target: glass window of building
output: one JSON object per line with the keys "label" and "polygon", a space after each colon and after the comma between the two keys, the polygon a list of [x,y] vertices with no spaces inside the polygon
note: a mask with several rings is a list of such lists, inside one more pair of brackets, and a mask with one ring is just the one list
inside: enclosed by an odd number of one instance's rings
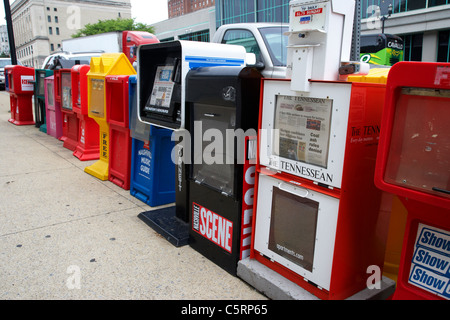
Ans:
{"label": "glass window of building", "polygon": [[392,10],[394,14],[397,13],[428,8],[443,5],[450,4],[450,0],[361,0],[361,9],[362,19],[368,18],[372,16],[374,7],[378,7],[381,15],[387,15],[388,8],[389,4],[392,4]]}
{"label": "glass window of building", "polygon": [[229,0],[218,0],[216,3],[216,26],[218,27],[225,24],[245,22],[289,22],[289,1],[283,0],[246,0],[241,1]]}
{"label": "glass window of building", "polygon": [[423,33],[417,33],[419,34],[402,35],[401,37],[403,38],[404,42],[404,60],[407,61],[421,61],[422,59],[423,37]]}
{"label": "glass window of building", "polygon": [[179,39],[182,40],[198,41],[203,42],[208,42],[210,41],[210,37],[209,30],[204,30],[196,32],[195,32],[182,35],[179,36]]}
{"label": "glass window of building", "polygon": [[450,29],[448,30],[444,30],[439,32],[438,37],[437,62],[450,62]]}

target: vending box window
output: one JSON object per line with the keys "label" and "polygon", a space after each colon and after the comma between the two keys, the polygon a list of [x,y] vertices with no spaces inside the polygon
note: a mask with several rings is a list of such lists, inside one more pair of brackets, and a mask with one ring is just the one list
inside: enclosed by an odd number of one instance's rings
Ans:
{"label": "vending box window", "polygon": [[87,74],[88,80],[88,116],[94,119],[97,123],[99,127],[99,160],[90,166],[85,168],[85,172],[94,176],[103,181],[108,180],[109,174],[109,124],[106,115],[106,103],[105,82],[106,76],[111,75],[119,76],[120,75],[130,75],[137,74],[127,57],[122,53],[107,53],[97,57],[92,57],[90,65],[90,69]]}
{"label": "vending box window", "polygon": [[[244,66],[246,61],[246,50],[241,46],[176,40],[168,42],[142,45],[138,49],[138,81],[137,85],[138,97],[138,119],[142,122],[174,131],[174,139],[185,137],[188,133],[184,130],[186,123],[185,118],[186,76],[190,69],[208,66]],[[177,142],[173,153],[176,173],[174,182],[176,193],[174,206],[149,212],[143,212],[138,216],[176,246],[186,245],[188,241],[188,192],[187,173],[190,165],[183,162],[183,154],[187,151]]]}
{"label": "vending box window", "polygon": [[249,230],[243,219],[243,205],[248,195],[244,189],[245,177],[251,170],[246,152],[247,141],[246,136],[256,136],[259,108],[261,73],[254,68],[246,67],[227,67],[217,66],[193,69],[189,72],[186,79],[187,87],[186,106],[188,130],[191,137],[191,168],[189,178],[189,206],[191,221],[189,245],[230,273],[236,275],[238,262],[241,258],[242,248],[242,236],[245,228],[248,237],[250,238]]}
{"label": "vending box window", "polygon": [[54,75],[49,77],[45,78],[45,88],[46,110],[47,134],[59,139],[62,137],[62,119],[63,121],[60,105],[59,107],[59,102],[56,101],[55,92],[55,84]]}
{"label": "vending box window", "polygon": [[173,183],[175,176],[174,164],[171,159],[171,154],[175,143],[171,140],[172,130],[160,128],[143,123],[138,120],[137,113],[137,79],[136,75],[129,76],[129,110],[130,134],[132,138],[131,164],[130,175],[130,194],[152,207],[172,203],[175,201],[175,187]]}
{"label": "vending box window", "polygon": [[447,120],[450,115],[450,63],[399,62],[392,67],[388,77],[386,98],[384,107],[379,148],[376,165],[375,182],[380,189],[398,196],[407,211],[407,215],[396,290],[392,299],[409,299],[420,300],[450,299],[449,275],[450,255],[448,243],[450,242],[450,141]]}
{"label": "vending box window", "polygon": [[79,122],[77,114],[73,111],[72,88],[72,68],[67,68],[65,69],[59,69],[58,76],[60,82],[58,86],[60,99],[61,110],[63,117],[63,146],[71,151],[75,151],[78,143],[79,137]]}
{"label": "vending box window", "polygon": [[35,123],[33,115],[32,97],[34,93],[34,82],[35,72],[34,68],[27,67],[19,65],[9,65],[5,67],[5,74],[7,79],[6,84],[6,88],[10,96],[10,103],[11,117],[8,121],[16,125],[34,125]]}
{"label": "vending box window", "polygon": [[88,97],[87,74],[90,69],[90,65],[76,65],[72,67],[71,75],[72,91],[72,103],[73,111],[77,116],[79,124],[79,132],[77,145],[73,155],[82,161],[96,160],[99,159],[99,127],[95,120],[88,116]]}

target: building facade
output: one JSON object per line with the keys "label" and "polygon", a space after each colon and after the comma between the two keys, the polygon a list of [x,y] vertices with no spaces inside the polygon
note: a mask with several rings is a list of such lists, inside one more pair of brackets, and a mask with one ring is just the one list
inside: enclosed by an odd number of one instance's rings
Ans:
{"label": "building facade", "polygon": [[227,0],[216,0],[216,23],[217,27],[226,24],[248,22],[289,22],[289,0],[245,0],[241,1]]}
{"label": "building facade", "polygon": [[[373,24],[374,20],[380,22],[382,17],[388,15],[388,7],[392,5],[392,13],[385,22],[385,33],[390,33],[398,35],[404,39],[404,60],[411,61],[450,62],[450,0],[358,0],[361,7],[361,34],[381,33],[381,23]],[[289,0],[246,0],[241,1],[227,0],[216,0],[216,26],[232,23],[247,22],[289,22]]]}
{"label": "building facade", "polygon": [[201,10],[207,8],[215,6],[215,0],[168,0],[168,17],[169,19],[182,16],[183,15]]}
{"label": "building facade", "polygon": [[[450,0],[361,0],[361,34],[381,33],[381,24],[376,22],[383,17],[388,17],[384,24],[384,32],[398,35],[404,39],[404,60],[411,61],[446,62],[450,62]],[[392,13],[389,17],[388,9],[390,4],[392,7]]]}
{"label": "building facade", "polygon": [[61,50],[61,41],[69,38],[75,33],[89,23],[95,23],[101,20],[114,19],[120,17],[127,19],[131,17],[131,7],[130,0],[108,0],[104,1],[96,0],[78,0],[74,1],[60,0],[15,0],[11,5],[11,11],[15,40],[17,58],[22,64],[34,67],[40,67],[45,59],[50,53]]}
{"label": "building facade", "polygon": [[[288,22],[289,18],[289,0],[217,0],[209,2],[210,6],[205,9],[203,6],[203,1],[207,5],[208,1],[192,0],[168,0],[169,19],[154,24],[155,30],[155,34],[160,41],[166,41],[178,39],[183,40],[208,41],[212,38],[217,28],[224,24],[244,22]],[[179,12],[186,9],[188,5],[198,10],[187,14],[181,15],[179,14],[171,16],[171,10],[176,10]],[[194,7],[197,2],[197,8]],[[198,5],[202,2],[202,6]]]}
{"label": "building facade", "polygon": [[155,35],[161,42],[175,40],[187,40],[209,42],[216,29],[215,20],[215,9],[214,6],[209,8],[204,9],[165,20],[157,23],[153,25],[155,31]]}
{"label": "building facade", "polygon": [[1,25],[0,28],[0,55],[5,55],[9,56],[10,52],[9,45],[9,40],[8,36],[7,27],[6,25]]}

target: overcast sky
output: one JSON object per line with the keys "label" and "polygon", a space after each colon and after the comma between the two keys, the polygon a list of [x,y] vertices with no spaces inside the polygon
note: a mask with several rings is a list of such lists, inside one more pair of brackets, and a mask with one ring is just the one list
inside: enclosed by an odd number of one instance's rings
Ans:
{"label": "overcast sky", "polygon": [[[133,18],[136,18],[136,21],[139,22],[145,23],[150,25],[164,20],[168,19],[168,9],[167,0],[131,0],[132,9],[131,9]],[[7,23],[4,19],[5,15],[4,10],[4,0],[0,0],[0,25],[4,25]],[[14,2],[14,0],[9,0],[10,4]]]}

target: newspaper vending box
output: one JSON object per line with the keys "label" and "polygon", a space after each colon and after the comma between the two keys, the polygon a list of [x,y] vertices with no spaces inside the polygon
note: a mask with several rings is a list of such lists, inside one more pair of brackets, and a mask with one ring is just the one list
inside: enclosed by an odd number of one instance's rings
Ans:
{"label": "newspaper vending box", "polygon": [[79,135],[77,145],[73,155],[82,161],[95,160],[99,159],[99,128],[95,120],[88,116],[88,97],[87,74],[90,69],[90,65],[86,65],[76,65],[72,67],[72,98],[73,112],[77,115],[79,124]]}
{"label": "newspaper vending box", "polygon": [[130,184],[131,154],[131,139],[129,125],[129,75],[121,75],[119,76],[106,76],[105,80],[106,90],[105,88],[106,100],[106,116],[109,127],[109,181],[117,185],[126,190],[129,190]]}
{"label": "newspaper vending box", "polygon": [[290,2],[290,24],[288,54],[287,79],[263,79],[258,141],[258,154],[255,196],[254,232],[251,257],[265,265],[320,299],[344,299],[367,288],[368,266],[383,267],[385,247],[385,225],[379,221],[381,191],[375,187],[373,180],[381,116],[381,111],[385,90],[383,85],[363,85],[339,80],[342,65],[350,58],[350,52],[355,1],[339,0],[317,1],[298,0]]}
{"label": "newspaper vending box", "polygon": [[186,87],[185,78],[190,69],[205,66],[244,66],[246,61],[246,53],[244,47],[239,46],[178,40],[154,44],[141,45],[138,50],[138,117],[140,121],[160,127],[173,130],[175,144],[172,160],[175,164],[175,206],[144,212],[139,215],[142,220],[176,246],[182,246],[188,244],[189,234],[188,197],[189,193],[187,177],[188,164],[184,163],[184,152],[182,144],[178,142],[186,137],[185,124],[185,103]]}
{"label": "newspaper vending box", "polygon": [[108,180],[109,174],[109,124],[106,115],[106,99],[105,86],[106,76],[111,75],[128,75],[137,74],[127,57],[122,53],[106,53],[98,57],[91,58],[90,69],[87,74],[88,80],[88,116],[94,119],[97,123],[99,127],[99,160],[93,164],[85,168],[85,171],[103,181]]}
{"label": "newspaper vending box", "polygon": [[342,299],[364,289],[366,285],[368,266],[374,265],[382,268],[384,259],[384,225],[378,223],[381,193],[374,185],[373,179],[381,115],[381,107],[385,90],[384,86],[374,84],[361,86],[357,83],[312,81],[309,94],[290,91],[290,81],[264,79],[260,128],[267,128],[260,131],[258,171],[256,187],[256,215],[254,243],[255,258],[322,299]]}
{"label": "newspaper vending box", "polygon": [[255,167],[251,165],[246,153],[249,141],[246,137],[257,135],[261,74],[255,68],[245,67],[208,67],[190,70],[186,80],[187,91],[186,102],[187,126],[191,139],[191,163],[189,177],[190,246],[230,273],[236,276],[237,264],[245,249],[244,238],[251,239],[251,210],[245,210],[252,200],[247,191],[253,176]]}
{"label": "newspaper vending box", "polygon": [[137,76],[133,75],[129,77],[129,118],[130,134],[132,138],[131,164],[130,175],[130,194],[152,207],[175,202],[175,187],[173,183],[175,176],[174,164],[171,160],[171,155],[174,143],[171,139],[172,130],[161,128],[144,123],[138,120],[137,113]]}
{"label": "newspaper vending box", "polygon": [[383,114],[379,148],[376,166],[375,182],[380,189],[398,196],[408,212],[407,216],[397,283],[393,299],[450,299],[450,134],[448,124],[450,113],[450,63],[400,62],[392,67],[388,76],[386,98]]}
{"label": "newspaper vending box", "polygon": [[34,68],[17,65],[7,65],[5,68],[5,87],[10,96],[10,103],[11,117],[8,121],[16,125],[34,125],[35,123],[33,116],[32,97],[34,93],[34,85],[33,87],[35,71]]}
{"label": "newspaper vending box", "polygon": [[45,133],[47,132],[46,114],[45,97],[45,78],[53,75],[53,71],[45,69],[35,69],[34,94],[34,104],[35,122],[35,126],[39,128],[39,130]]}

